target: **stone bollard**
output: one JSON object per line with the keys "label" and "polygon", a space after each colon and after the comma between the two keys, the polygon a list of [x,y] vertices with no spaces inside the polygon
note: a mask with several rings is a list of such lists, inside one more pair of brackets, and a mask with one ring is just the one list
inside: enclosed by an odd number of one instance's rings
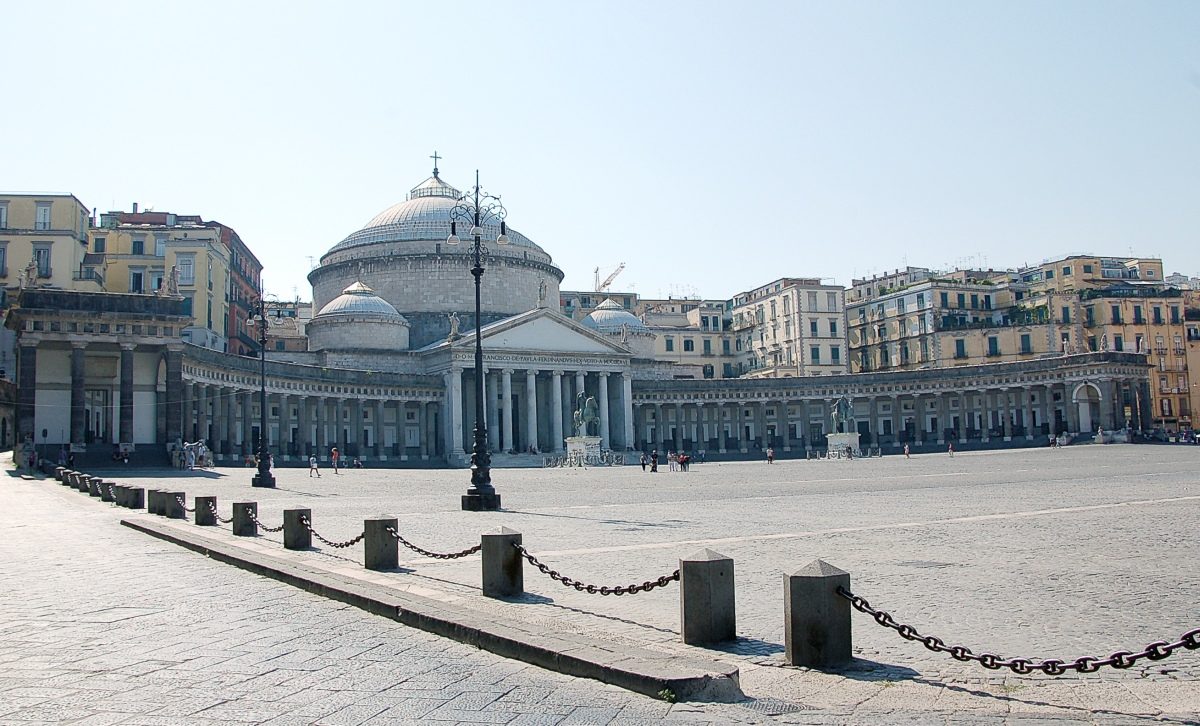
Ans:
{"label": "stone bollard", "polygon": [[523,594],[523,558],[514,545],[522,544],[522,534],[505,527],[501,527],[494,532],[484,533],[481,537],[482,572],[482,591],[485,596],[498,598],[515,596]]}
{"label": "stone bollard", "polygon": [[101,502],[114,502],[113,488],[112,490],[113,483],[102,480],[99,482],[100,496]]}
{"label": "stone bollard", "polygon": [[852,658],[851,617],[851,602],[837,593],[839,585],[849,591],[851,578],[848,573],[821,560],[816,560],[794,574],[785,577],[785,653],[788,664],[819,668],[835,668],[847,665]]}
{"label": "stone bollard", "polygon": [[144,488],[138,487],[125,487],[127,494],[127,502],[125,506],[132,509],[141,509],[145,507],[145,492]]}
{"label": "stone bollard", "polygon": [[69,485],[69,478],[73,471],[74,470],[64,469],[62,472],[60,477],[56,477],[59,483],[65,485],[63,486]]}
{"label": "stone bollard", "polygon": [[707,548],[680,560],[680,595],[681,633],[683,641],[688,644],[714,643],[736,639],[734,560]]}
{"label": "stone bollard", "polygon": [[284,548],[291,550],[302,550],[310,548],[312,544],[311,531],[300,522],[302,518],[306,520],[311,524],[311,509],[284,509],[283,514],[283,522]]}
{"label": "stone bollard", "polygon": [[88,492],[90,496],[99,498],[101,495],[101,485],[103,482],[102,478],[95,476],[91,476],[88,481]]}
{"label": "stone bollard", "polygon": [[71,476],[69,477],[68,484],[73,489],[79,490],[80,486],[80,482],[82,474],[79,472],[72,472]]}
{"label": "stone bollard", "polygon": [[120,484],[113,484],[112,489],[114,503],[120,507],[126,507],[125,503],[127,495],[126,491],[127,487]]}
{"label": "stone bollard", "polygon": [[56,481],[61,482],[63,478],[63,475],[66,470],[66,467],[60,466],[55,466],[54,477]]}
{"label": "stone bollard", "polygon": [[201,526],[215,526],[217,523],[214,512],[216,505],[216,496],[199,496],[194,498],[195,515],[194,520],[195,524]]}
{"label": "stone bollard", "polygon": [[76,489],[82,493],[88,493],[89,489],[89,483],[92,477],[88,474],[80,474],[77,480]]}
{"label": "stone bollard", "polygon": [[73,470],[68,470],[64,472],[63,478],[61,483],[65,486],[70,487],[74,487],[74,477],[79,473]]}
{"label": "stone bollard", "polygon": [[172,519],[186,519],[184,492],[174,492],[168,491],[162,493],[162,499],[163,515]]}
{"label": "stone bollard", "polygon": [[146,509],[149,514],[160,514],[159,507],[159,495],[161,494],[160,490],[154,489],[146,490]]}
{"label": "stone bollard", "polygon": [[251,516],[257,517],[257,502],[239,502],[233,504],[232,520],[232,533],[237,536],[257,536],[257,524]]}
{"label": "stone bollard", "polygon": [[390,527],[394,530],[397,526],[397,518],[375,518],[364,520],[364,564],[366,569],[377,570],[389,570],[398,568],[398,541],[386,530]]}

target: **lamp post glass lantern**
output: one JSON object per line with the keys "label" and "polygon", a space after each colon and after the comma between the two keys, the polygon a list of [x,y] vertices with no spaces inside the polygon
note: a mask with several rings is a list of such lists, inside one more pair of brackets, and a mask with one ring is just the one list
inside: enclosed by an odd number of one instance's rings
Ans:
{"label": "lamp post glass lantern", "polygon": [[452,246],[460,243],[457,231],[459,224],[470,224],[468,234],[472,240],[472,274],[474,278],[475,296],[475,349],[474,353],[475,415],[471,461],[471,485],[462,497],[462,509],[470,511],[494,511],[501,507],[501,498],[495,491],[491,481],[484,402],[483,359],[481,336],[481,281],[484,271],[483,260],[488,254],[488,249],[481,243],[485,225],[499,223],[500,232],[495,242],[500,245],[508,244],[505,219],[507,213],[499,197],[483,193],[479,183],[479,173],[476,169],[474,188],[459,197],[450,214],[451,232],[445,243]]}
{"label": "lamp post glass lantern", "polygon": [[[275,478],[271,472],[271,458],[268,442],[267,415],[265,383],[265,358],[268,329],[272,322],[266,314],[266,298],[260,294],[258,305],[258,314],[248,321],[257,328],[260,351],[260,387],[259,396],[260,420],[257,455],[257,472],[252,479],[252,487],[275,488]],[[279,309],[277,310],[277,324],[278,320]]]}

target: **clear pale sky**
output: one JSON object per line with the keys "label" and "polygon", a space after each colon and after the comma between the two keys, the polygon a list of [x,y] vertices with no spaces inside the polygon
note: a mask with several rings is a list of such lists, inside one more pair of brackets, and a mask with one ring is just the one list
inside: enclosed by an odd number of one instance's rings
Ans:
{"label": "clear pale sky", "polygon": [[546,249],[566,274],[563,289],[591,289],[594,269],[628,265],[613,287],[649,296],[690,295],[723,299],[781,276],[829,277],[847,286],[852,278],[901,266],[1019,265],[1070,254],[1162,256],[1167,270],[1200,275],[1200,1],[1174,2],[906,2],[750,3],[402,2],[8,3],[3,13],[0,191],[69,191],[99,211],[132,206],[200,215],[234,226],[264,264],[268,292],[310,299],[309,263],[428,176],[437,149],[443,178],[464,190],[478,167],[485,189],[503,195],[511,224]]}

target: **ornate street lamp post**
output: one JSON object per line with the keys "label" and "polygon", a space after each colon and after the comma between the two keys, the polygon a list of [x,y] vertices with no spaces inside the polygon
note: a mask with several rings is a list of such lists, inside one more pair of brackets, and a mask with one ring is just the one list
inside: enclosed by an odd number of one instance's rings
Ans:
{"label": "ornate street lamp post", "polygon": [[460,241],[457,235],[457,225],[461,222],[470,224],[469,236],[473,239],[473,266],[470,271],[474,278],[475,294],[475,406],[474,439],[471,460],[471,485],[462,497],[462,509],[469,511],[494,511],[501,507],[501,499],[490,481],[490,455],[488,449],[484,402],[483,357],[481,339],[481,279],[484,272],[483,259],[489,252],[481,243],[485,224],[499,222],[500,232],[495,243],[503,245],[508,243],[505,220],[506,212],[499,197],[482,193],[479,183],[479,173],[477,169],[474,188],[460,197],[450,213],[451,232],[445,243],[456,246]]}
{"label": "ornate street lamp post", "polygon": [[260,292],[258,314],[249,321],[258,327],[258,341],[260,345],[260,389],[259,396],[260,418],[257,473],[252,479],[252,487],[275,488],[275,479],[271,472],[271,459],[268,446],[266,397],[265,386],[265,358],[267,338],[267,331],[270,324],[265,308],[266,299]]}

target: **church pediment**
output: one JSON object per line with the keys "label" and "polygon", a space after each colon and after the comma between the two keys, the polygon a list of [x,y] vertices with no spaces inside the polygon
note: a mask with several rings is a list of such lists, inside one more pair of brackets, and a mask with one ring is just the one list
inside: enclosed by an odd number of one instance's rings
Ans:
{"label": "church pediment", "polygon": [[[543,308],[524,313],[487,325],[482,329],[483,347],[487,353],[502,351],[524,352],[533,351],[549,353],[615,355],[628,356],[632,353],[614,340],[610,341],[604,336],[562,315]],[[451,347],[457,350],[474,347],[474,330],[467,330],[459,339],[427,347],[429,351]]]}
{"label": "church pediment", "polygon": [[504,320],[483,331],[483,346],[489,350],[537,351],[571,353],[628,354],[627,350],[615,343],[611,343],[592,331],[560,315],[544,314],[524,320],[512,320],[515,324],[506,327]]}

